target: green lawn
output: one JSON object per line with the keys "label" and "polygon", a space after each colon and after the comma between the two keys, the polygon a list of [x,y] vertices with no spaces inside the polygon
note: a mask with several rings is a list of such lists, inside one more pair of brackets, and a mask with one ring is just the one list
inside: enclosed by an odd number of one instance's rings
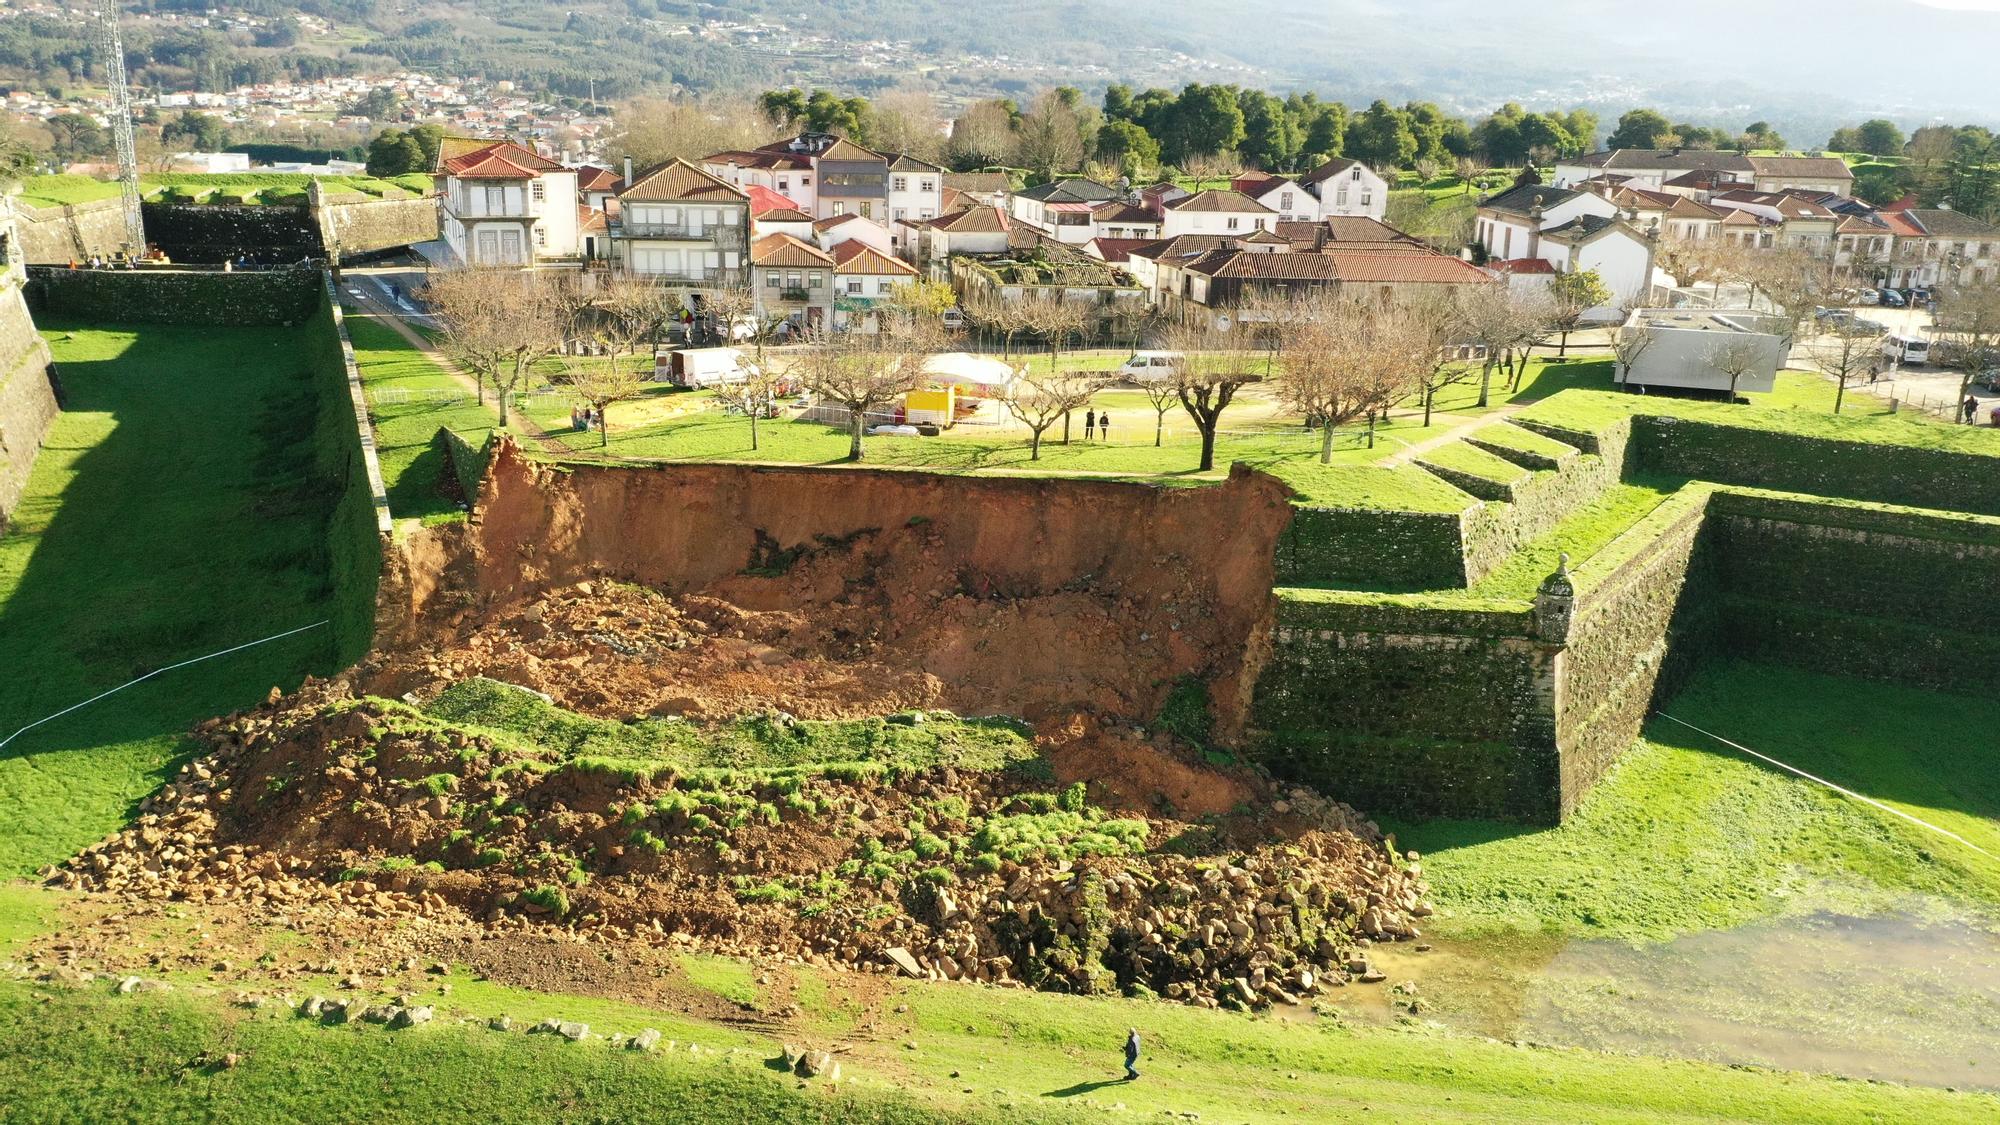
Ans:
{"label": "green lawn", "polygon": [[1598,497],[1566,517],[1549,532],[1520,548],[1466,592],[1475,599],[1532,600],[1540,583],[1556,570],[1561,554],[1567,551],[1572,568],[1581,565],[1678,491],[1681,481],[1635,481],[1613,484]]}
{"label": "green lawn", "polygon": [[[1188,1113],[1228,1121],[1367,1119],[1467,1121],[1975,1121],[2000,1110],[1994,1098],[1748,1068],[1525,1047],[1429,1030],[1350,1029],[1335,1021],[1252,1017],[1155,1002],[1071,997],[953,985],[906,985],[886,998],[869,1035],[802,1033],[800,1040],[847,1042],[841,1085],[803,1085],[766,1065],[779,1042],[608,1001],[535,997],[459,976],[436,1024],[398,1033],[363,1023],[328,1028],[279,1011],[248,1012],[187,991],[117,998],[104,981],[78,991],[7,982],[0,995],[0,1114],[19,1120],[429,1120],[458,1118],[475,1105],[482,1121],[1095,1121],[1117,1108],[1143,1117]],[[672,1053],[643,1054],[454,1022],[457,1010],[478,1016],[504,1010],[521,1022],[546,1012],[587,1020],[598,1034],[655,1026],[677,1043]],[[689,983],[735,1000],[758,1003],[762,992],[734,963],[692,957]],[[849,1026],[842,979],[805,972],[797,994],[828,1029]],[[1146,1038],[1141,1082],[1118,1082],[1117,1046],[1132,1025]],[[232,1053],[236,1066],[212,1065]]]}
{"label": "green lawn", "polygon": [[[308,354],[296,329],[126,328],[46,327],[70,400],[50,432],[0,553],[0,735],[161,666],[328,617],[331,592],[325,533],[338,492],[310,473],[317,400]],[[180,734],[192,722],[252,702],[275,684],[290,687],[308,672],[331,671],[332,631],[323,628],[164,676],[21,736],[0,753],[0,872],[24,872],[57,860],[119,825],[185,747]]]}
{"label": "green lawn", "polygon": [[1813,437],[2000,455],[2000,430],[1950,424],[1912,410],[1890,415],[1878,400],[1849,391],[1842,415],[1831,412],[1835,387],[1821,377],[1803,372],[1782,372],[1777,390],[1769,395],[1750,395],[1750,405],[1652,395],[1581,389],[1532,404],[1520,413],[1519,418],[1587,432],[1635,414],[1669,416]]}
{"label": "green lawn", "polygon": [[392,328],[369,316],[350,315],[346,322],[369,404],[391,512],[397,519],[431,517],[459,511],[455,501],[445,490],[450,469],[436,435],[440,427],[449,428],[477,447],[497,425],[495,407],[479,404],[470,392]]}
{"label": "green lawn", "polygon": [[[1492,823],[1439,821],[1397,826],[1399,844],[1420,850],[1442,914],[1432,931],[1455,937],[1510,932],[1651,939],[1733,926],[1785,911],[1840,908],[1861,913],[1903,904],[1911,894],[1937,896],[2000,918],[2000,865],[1930,832],[1767,766],[1667,720],[1653,719],[1642,740],[1594,790],[1560,829],[1532,830]],[[1987,708],[1975,699],[1767,666],[1718,661],[1665,708],[1670,714],[1938,824],[2000,855],[2000,741],[1993,738]]]}
{"label": "green lawn", "polygon": [[[269,202],[301,195],[315,177],[302,173],[253,172],[249,173],[141,173],[141,193],[149,199],[168,189],[189,193],[209,202]],[[79,174],[58,174],[29,177],[23,181],[20,202],[29,207],[51,207],[119,197],[120,191],[117,181],[106,181]],[[413,174],[388,178],[361,175],[316,177],[328,191],[350,191],[379,197],[393,189],[418,195],[427,194],[434,189],[429,175]]]}

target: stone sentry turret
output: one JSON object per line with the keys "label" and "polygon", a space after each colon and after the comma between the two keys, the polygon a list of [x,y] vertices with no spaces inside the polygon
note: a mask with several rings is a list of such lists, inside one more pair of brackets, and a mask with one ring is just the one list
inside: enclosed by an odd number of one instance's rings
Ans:
{"label": "stone sentry turret", "polygon": [[1533,613],[1537,636],[1544,642],[1555,645],[1566,645],[1573,616],[1576,591],[1569,570],[1569,555],[1561,551],[1557,569],[1541,583],[1534,600]]}

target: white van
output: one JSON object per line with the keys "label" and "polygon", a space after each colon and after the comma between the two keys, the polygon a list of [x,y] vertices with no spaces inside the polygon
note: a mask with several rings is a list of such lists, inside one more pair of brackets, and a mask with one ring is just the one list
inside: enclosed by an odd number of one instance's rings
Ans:
{"label": "white van", "polygon": [[1122,381],[1143,383],[1165,381],[1173,378],[1175,371],[1184,360],[1182,353],[1163,351],[1141,351],[1135,353],[1115,371],[1116,378]]}
{"label": "white van", "polygon": [[1897,363],[1905,365],[1919,365],[1927,363],[1930,344],[1928,340],[1920,337],[1898,334],[1891,334],[1885,338],[1881,346],[1883,356]]}
{"label": "white van", "polygon": [[714,347],[656,352],[654,380],[684,387],[709,387],[743,382],[758,370],[737,348]]}

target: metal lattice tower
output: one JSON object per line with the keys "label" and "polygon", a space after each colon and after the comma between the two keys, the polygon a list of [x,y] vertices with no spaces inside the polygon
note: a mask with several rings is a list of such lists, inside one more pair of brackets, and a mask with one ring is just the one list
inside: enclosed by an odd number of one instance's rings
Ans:
{"label": "metal lattice tower", "polygon": [[106,72],[112,103],[112,130],[118,163],[128,255],[144,254],[146,248],[138,178],[139,172],[133,126],[133,109],[127,77],[119,23],[118,0],[99,0],[102,41],[107,53]]}

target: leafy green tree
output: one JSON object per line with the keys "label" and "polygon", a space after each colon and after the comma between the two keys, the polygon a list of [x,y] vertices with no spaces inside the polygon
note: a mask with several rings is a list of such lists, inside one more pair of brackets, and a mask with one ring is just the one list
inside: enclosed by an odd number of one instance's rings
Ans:
{"label": "leafy green tree", "polygon": [[429,171],[435,168],[445,133],[443,126],[435,124],[423,124],[414,127],[408,131],[408,135],[417,142],[422,151],[422,162],[410,171]]}
{"label": "leafy green tree", "polygon": [[1559,118],[1551,114],[1536,113],[1525,116],[1520,122],[1519,135],[1528,152],[1545,146],[1560,155],[1573,155],[1580,150],[1577,142],[1568,132]]}
{"label": "leafy green tree", "polygon": [[1301,151],[1314,164],[1346,154],[1347,109],[1343,103],[1319,103],[1309,95],[1301,101],[1301,119],[1303,126]]}
{"label": "leafy green tree", "polygon": [[1228,86],[1188,84],[1175,101],[1165,134],[1154,132],[1162,141],[1163,154],[1170,162],[1179,163],[1192,154],[1232,152],[1244,140],[1244,118],[1233,91]]}
{"label": "leafy green tree", "polygon": [[423,145],[414,136],[401,130],[385,129],[370,142],[365,168],[369,175],[381,177],[394,176],[410,172],[428,170],[430,165],[425,156]]}
{"label": "leafy green tree", "polygon": [[1760,149],[1784,150],[1787,146],[1783,138],[1767,121],[1756,121],[1747,126],[1738,139],[1738,147],[1745,150]]}
{"label": "leafy green tree", "polygon": [[108,144],[104,130],[90,116],[74,113],[63,113],[51,117],[43,123],[53,138],[52,153],[59,164],[101,154],[106,151]]}
{"label": "leafy green tree", "polygon": [[1529,144],[1522,139],[1522,124],[1527,115],[1519,104],[1510,102],[1502,105],[1477,126],[1473,132],[1475,142],[1491,163],[1504,166],[1521,164],[1525,159]]}
{"label": "leafy green tree", "polygon": [[1295,168],[1300,154],[1300,137],[1295,119],[1287,113],[1284,103],[1263,91],[1245,90],[1238,94],[1238,103],[1244,118],[1244,134],[1240,154],[1247,161],[1267,170],[1289,171]]}
{"label": "leafy green tree", "polygon": [[1607,140],[1607,148],[1659,148],[1664,139],[1673,132],[1673,127],[1666,117],[1654,110],[1641,108],[1628,111],[1620,117],[1617,128]]}
{"label": "leafy green tree", "polygon": [[1595,112],[1582,108],[1574,108],[1566,114],[1551,116],[1557,116],[1578,147],[1577,152],[1570,155],[1592,150],[1595,146],[1600,123],[1599,117]]}
{"label": "leafy green tree", "polygon": [[1549,287],[1550,306],[1549,327],[1560,333],[1558,359],[1566,356],[1567,336],[1581,326],[1583,317],[1589,310],[1609,303],[1613,296],[1595,269],[1578,271],[1558,272],[1551,280]]}
{"label": "leafy green tree", "polygon": [[1106,122],[1123,121],[1133,121],[1134,92],[1129,85],[1113,83],[1107,86],[1101,104],[1101,108]]}
{"label": "leafy green tree", "polygon": [[385,87],[376,87],[344,107],[347,113],[368,118],[372,121],[392,120],[399,115],[401,105],[399,95],[392,89]]}
{"label": "leafy green tree", "polygon": [[1830,136],[1825,146],[1828,150],[1836,152],[1860,152],[1864,151],[1858,127],[1847,126],[1836,129]]}
{"label": "leafy green tree", "polygon": [[229,134],[226,122],[219,117],[190,110],[185,110],[162,126],[161,141],[168,146],[184,146],[189,150],[209,152],[219,151],[227,146]]}
{"label": "leafy green tree", "polygon": [[1160,158],[1160,145],[1144,128],[1129,120],[1114,120],[1102,125],[1097,133],[1094,151],[1096,158],[1105,163],[1118,166],[1124,174],[1136,180],[1147,170],[1157,166]]}
{"label": "leafy green tree", "polygon": [[1867,121],[1858,127],[1857,133],[1860,144],[1860,150],[1878,157],[1901,153],[1905,142],[1904,135],[1892,121],[1878,118]]}
{"label": "leafy green tree", "polygon": [[796,86],[781,90],[767,90],[757,98],[758,109],[775,125],[788,129],[794,128],[806,119],[807,111],[807,94]]}
{"label": "leafy green tree", "polygon": [[1346,140],[1347,154],[1383,170],[1393,170],[1408,165],[1417,155],[1418,142],[1410,127],[1407,115],[1379,98],[1349,125]]}
{"label": "leafy green tree", "polygon": [[1445,144],[1445,136],[1450,120],[1435,104],[1427,102],[1411,102],[1404,107],[1403,114],[1417,146],[1411,160],[1442,164],[1448,162],[1453,155]]}

